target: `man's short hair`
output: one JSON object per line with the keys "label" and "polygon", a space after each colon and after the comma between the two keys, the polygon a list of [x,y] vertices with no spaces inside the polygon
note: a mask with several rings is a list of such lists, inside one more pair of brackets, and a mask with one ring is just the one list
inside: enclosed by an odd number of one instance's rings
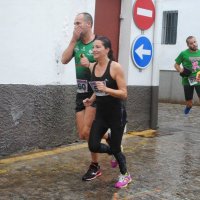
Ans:
{"label": "man's short hair", "polygon": [[91,24],[91,28],[93,25],[93,19],[91,15],[92,14],[90,14],[86,12],[82,12],[82,13],[79,13],[79,15],[82,14],[84,16],[84,20],[87,22],[90,22]]}
{"label": "man's short hair", "polygon": [[187,45],[188,44],[190,39],[195,38],[194,36],[188,36],[186,40]]}

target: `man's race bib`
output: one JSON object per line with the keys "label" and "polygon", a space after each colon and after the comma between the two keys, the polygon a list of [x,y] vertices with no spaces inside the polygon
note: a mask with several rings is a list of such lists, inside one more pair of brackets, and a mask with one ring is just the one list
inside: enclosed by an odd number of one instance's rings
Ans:
{"label": "man's race bib", "polygon": [[[96,83],[96,81],[90,81],[89,83],[92,89],[96,96],[107,96],[108,94],[99,90],[98,89]],[[106,81],[102,81],[104,85],[106,85]]]}
{"label": "man's race bib", "polygon": [[198,83],[196,80],[196,77],[195,76],[192,76],[188,77],[189,84],[192,86]]}
{"label": "man's race bib", "polygon": [[87,93],[88,91],[88,81],[86,80],[77,79],[77,93]]}

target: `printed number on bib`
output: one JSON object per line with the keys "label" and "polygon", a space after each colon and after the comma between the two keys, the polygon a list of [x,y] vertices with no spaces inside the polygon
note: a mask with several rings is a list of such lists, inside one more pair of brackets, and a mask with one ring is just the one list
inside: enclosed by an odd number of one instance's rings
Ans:
{"label": "printed number on bib", "polygon": [[[90,81],[89,83],[93,91],[96,95],[97,96],[107,96],[108,94],[99,90],[98,89],[96,83],[96,81]],[[104,85],[106,85],[106,81],[102,81]]]}
{"label": "printed number on bib", "polygon": [[196,80],[196,77],[194,76],[190,76],[192,77],[188,77],[189,84],[192,86],[198,83]]}
{"label": "printed number on bib", "polygon": [[77,79],[77,93],[87,93],[88,91],[88,81],[86,80]]}

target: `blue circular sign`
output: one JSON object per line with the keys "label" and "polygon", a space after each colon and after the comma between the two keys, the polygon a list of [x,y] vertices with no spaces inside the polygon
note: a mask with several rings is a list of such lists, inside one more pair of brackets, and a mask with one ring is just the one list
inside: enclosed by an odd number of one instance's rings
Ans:
{"label": "blue circular sign", "polygon": [[153,49],[152,45],[150,41],[147,37],[142,35],[136,38],[132,45],[131,52],[132,59],[135,64],[139,69],[143,69],[147,68],[152,58],[152,55]]}

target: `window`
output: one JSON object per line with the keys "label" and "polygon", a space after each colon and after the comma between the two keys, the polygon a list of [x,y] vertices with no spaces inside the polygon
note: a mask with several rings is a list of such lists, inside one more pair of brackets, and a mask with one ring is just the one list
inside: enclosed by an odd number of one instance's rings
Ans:
{"label": "window", "polygon": [[163,12],[163,16],[162,33],[162,44],[176,44],[177,34],[177,29],[178,15],[178,11],[165,11]]}

